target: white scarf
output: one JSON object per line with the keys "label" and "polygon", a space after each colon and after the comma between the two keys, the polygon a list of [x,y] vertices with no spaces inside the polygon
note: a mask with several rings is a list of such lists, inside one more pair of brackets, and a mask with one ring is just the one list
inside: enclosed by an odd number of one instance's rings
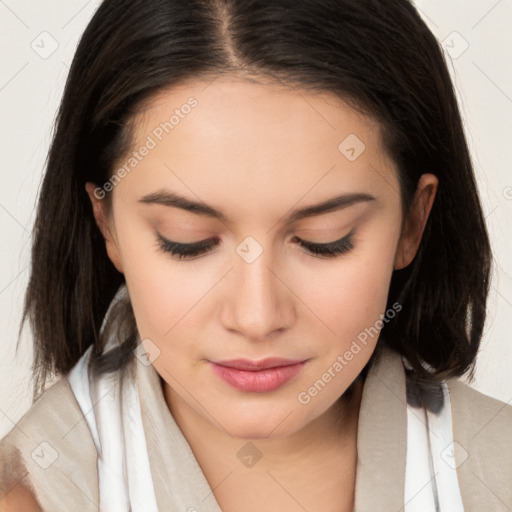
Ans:
{"label": "white scarf", "polygon": [[[102,512],[158,512],[141,414],[137,381],[128,373],[121,379],[117,371],[92,380],[87,367],[92,349],[91,345],[68,375],[71,388],[86,419],[98,453],[99,507]],[[404,503],[404,512],[464,512],[454,460],[451,408],[448,386],[444,380],[441,384],[445,404],[437,414],[423,407],[415,407],[407,402],[407,446]],[[124,285],[114,298],[105,318],[104,325],[114,303],[127,297],[127,291]],[[105,350],[114,346],[115,340],[109,339]],[[406,360],[402,357],[404,368],[411,368]]]}

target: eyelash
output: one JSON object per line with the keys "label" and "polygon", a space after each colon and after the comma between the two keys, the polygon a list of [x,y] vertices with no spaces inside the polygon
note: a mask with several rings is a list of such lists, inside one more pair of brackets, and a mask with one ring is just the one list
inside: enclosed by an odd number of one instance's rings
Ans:
{"label": "eyelash", "polygon": [[[157,232],[157,237],[159,248],[163,251],[171,254],[179,259],[185,259],[200,255],[218,245],[219,239],[209,239],[189,244],[183,244],[166,239]],[[354,230],[352,230],[349,234],[337,241],[326,243],[318,243],[308,242],[296,237],[292,239],[297,242],[315,256],[328,259],[337,257],[342,254],[347,253],[354,248],[353,241]]]}

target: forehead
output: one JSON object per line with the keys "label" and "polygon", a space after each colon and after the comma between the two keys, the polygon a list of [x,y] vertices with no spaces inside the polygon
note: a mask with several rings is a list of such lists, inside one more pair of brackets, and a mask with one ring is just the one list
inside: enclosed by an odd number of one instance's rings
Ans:
{"label": "forehead", "polygon": [[[209,128],[212,133],[236,131],[238,140],[248,134],[252,135],[264,125],[267,129],[259,134],[259,140],[272,139],[279,135],[281,139],[291,144],[290,135],[313,141],[320,137],[336,138],[343,135],[344,131],[351,129],[358,132],[361,137],[368,138],[371,132],[378,132],[380,127],[377,121],[351,108],[339,97],[332,92],[306,90],[294,88],[290,85],[280,84],[263,79],[263,83],[257,83],[237,77],[223,76],[208,80],[192,79],[171,88],[163,89],[147,100],[135,119],[136,135],[143,136],[160,123],[168,121],[176,114],[172,129],[173,133],[184,132],[188,128],[195,129],[198,136]],[[197,105],[190,109],[187,105],[191,103],[192,98]],[[187,124],[182,122],[187,117]]]}
{"label": "forehead", "polygon": [[249,82],[241,79],[219,77],[213,80],[191,81],[160,92],[149,101],[135,119],[133,149],[137,150],[150,142],[151,147],[127,181],[143,195],[165,187],[195,198],[208,198],[208,203],[222,204],[227,197],[236,198],[250,210],[249,198],[259,196],[258,208],[265,199],[270,203],[277,201],[292,205],[304,198],[305,204],[331,196],[331,192],[397,194],[397,185],[394,167],[381,142],[380,126],[375,120],[352,109],[334,94],[291,89],[278,84]]}

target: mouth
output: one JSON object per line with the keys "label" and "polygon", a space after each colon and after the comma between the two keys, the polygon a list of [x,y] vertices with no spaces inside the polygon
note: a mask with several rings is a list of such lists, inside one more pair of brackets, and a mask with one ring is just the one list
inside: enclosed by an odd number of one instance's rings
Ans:
{"label": "mouth", "polygon": [[233,387],[241,391],[262,393],[272,391],[279,388],[298,374],[306,363],[306,360],[296,360],[277,358],[268,358],[260,361],[256,361],[245,359],[227,360],[225,361],[209,362],[215,375],[216,375]]}

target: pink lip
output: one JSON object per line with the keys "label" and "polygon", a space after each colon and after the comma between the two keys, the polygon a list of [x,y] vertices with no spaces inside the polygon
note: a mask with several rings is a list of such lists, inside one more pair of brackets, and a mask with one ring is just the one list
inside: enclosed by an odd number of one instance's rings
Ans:
{"label": "pink lip", "polygon": [[210,361],[214,373],[232,386],[242,391],[251,392],[266,392],[274,390],[278,388],[287,382],[300,372],[306,361],[304,360],[293,360],[278,358],[268,358],[260,361],[253,361],[245,359],[241,359],[213,362]]}

